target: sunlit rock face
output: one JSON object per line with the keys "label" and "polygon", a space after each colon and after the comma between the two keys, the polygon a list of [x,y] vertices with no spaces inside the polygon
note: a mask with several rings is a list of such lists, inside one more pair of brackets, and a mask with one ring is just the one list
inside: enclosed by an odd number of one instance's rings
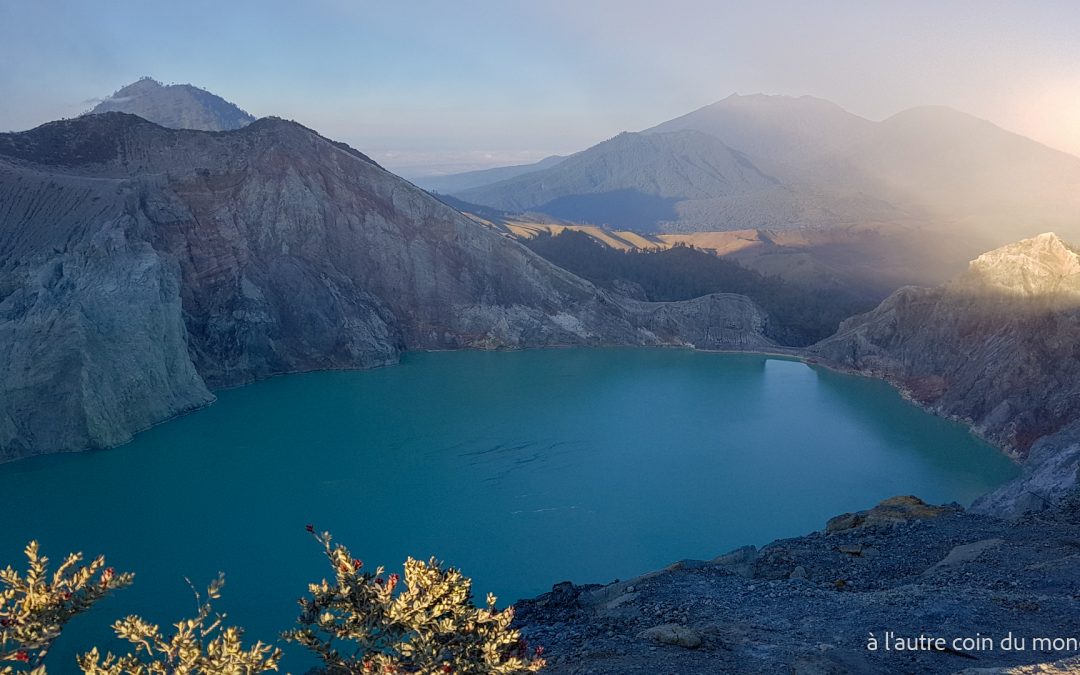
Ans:
{"label": "sunlit rock face", "polygon": [[981,288],[1027,297],[1056,295],[1069,296],[1080,296],[1080,254],[1055,234],[1045,233],[1034,237],[996,249],[980,256],[970,263],[968,274],[960,282],[966,282],[976,289]]}
{"label": "sunlit rock face", "polygon": [[282,373],[331,368],[366,368],[395,362],[403,349],[487,349],[600,344],[684,344],[716,349],[763,349],[773,345],[763,334],[768,317],[744,296],[720,294],[682,303],[643,303],[608,294],[472,220],[377,165],[363,154],[292,122],[266,118],[235,131],[218,133],[167,129],[126,113],[108,113],[48,124],[27,132],[0,135],[0,460],[32,454],[109,446],[129,440],[134,432],[212,400],[211,390]]}
{"label": "sunlit rock face", "polygon": [[938,413],[968,421],[978,433],[1023,459],[1035,441],[1064,429],[1080,417],[1080,278],[1077,251],[1052,234],[1045,234],[993,250],[972,262],[969,270],[947,285],[933,289],[909,287],[898,290],[872,312],[846,320],[835,335],[810,348],[825,361],[856,371],[886,377],[905,389],[913,399]]}

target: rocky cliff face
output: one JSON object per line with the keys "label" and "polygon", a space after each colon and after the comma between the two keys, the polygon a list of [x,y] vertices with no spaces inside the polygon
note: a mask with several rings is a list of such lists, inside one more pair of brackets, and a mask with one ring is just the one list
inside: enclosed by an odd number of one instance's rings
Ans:
{"label": "rocky cliff face", "polygon": [[605,344],[685,344],[709,348],[767,348],[765,315],[743,296],[715,295],[685,303],[642,303],[607,294],[470,219],[386,171],[360,153],[288,121],[265,119],[233,132],[216,134],[166,129],[130,115],[111,113],[49,124],[25,133],[0,135],[0,459],[118,444],[136,431],[212,400],[211,390],[281,373],[330,368],[362,368],[392,363],[403,350]]}
{"label": "rocky cliff face", "polygon": [[1080,255],[1054,234],[1045,234],[986,253],[972,262],[967,272],[948,284],[934,289],[907,287],[893,294],[872,312],[844,321],[838,333],[811,349],[831,363],[894,380],[916,400],[942,414],[970,421],[978,432],[1022,457],[1036,439],[1062,429],[1080,414],[1080,354],[1075,337],[1080,334]]}
{"label": "rocky cliff face", "polygon": [[[918,402],[937,413],[967,421],[980,434],[1023,460],[1037,440],[1061,450],[1068,428],[1080,418],[1080,260],[1079,253],[1054,234],[1043,234],[984,254],[972,262],[967,272],[948,284],[932,289],[909,287],[897,291],[871,313],[845,320],[837,334],[815,345],[811,351],[828,363],[893,381]],[[1043,459],[1056,453],[1043,450],[1033,455]],[[1048,438],[1058,433],[1062,443]]]}

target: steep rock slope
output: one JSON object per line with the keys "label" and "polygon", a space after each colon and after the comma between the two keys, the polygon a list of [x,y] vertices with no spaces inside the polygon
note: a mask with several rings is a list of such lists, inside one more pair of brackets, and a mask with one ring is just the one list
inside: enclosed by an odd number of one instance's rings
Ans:
{"label": "steep rock slope", "polygon": [[715,295],[687,303],[641,303],[611,296],[475,222],[385,170],[360,153],[291,122],[266,118],[229,134],[166,129],[129,114],[109,113],[45,125],[29,132],[0,135],[0,458],[112,445],[128,440],[133,432],[213,399],[210,390],[280,373],[329,368],[362,368],[395,362],[401,350],[597,344],[686,344],[714,348],[761,348],[772,344],[762,336],[767,317],[743,296]]}
{"label": "steep rock slope", "polygon": [[[930,410],[970,422],[977,432],[1022,459],[1028,456],[1034,442],[1041,439],[1031,458],[1038,464],[1069,449],[1080,414],[1080,254],[1054,234],[1043,234],[984,254],[970,263],[968,271],[948,284],[934,289],[909,287],[897,291],[872,312],[846,320],[836,334],[810,349],[828,363],[892,380]],[[1043,486],[1060,495],[1063,486]]]}
{"label": "steep rock slope", "polygon": [[675,222],[690,219],[701,229],[729,229],[739,216],[760,217],[767,222],[794,220],[805,207],[794,200],[794,195],[775,179],[758,169],[748,158],[711,136],[690,129],[660,134],[624,133],[561,161],[555,166],[454,195],[466,201],[508,211],[537,211],[572,221],[616,224],[641,231],[669,230]]}
{"label": "steep rock slope", "polygon": [[797,182],[812,178],[871,137],[874,133],[875,123],[846,111],[832,102],[809,96],[793,97],[756,94],[748,95],[734,94],[722,100],[650,128],[644,133],[667,133],[680,130],[695,130],[723,140],[729,146],[752,155],[759,166],[786,181]]}
{"label": "steep rock slope", "polygon": [[148,77],[143,78],[122,88],[95,106],[88,114],[98,114],[108,112],[122,112],[134,114],[168,128],[218,131],[238,129],[255,121],[254,117],[242,109],[218,96],[189,84],[175,85],[164,85]]}

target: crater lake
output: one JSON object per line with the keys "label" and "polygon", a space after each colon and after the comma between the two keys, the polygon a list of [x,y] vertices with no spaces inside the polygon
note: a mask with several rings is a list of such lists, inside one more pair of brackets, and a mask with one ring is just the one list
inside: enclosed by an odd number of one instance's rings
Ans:
{"label": "crater lake", "polygon": [[[473,577],[476,600],[493,591],[504,604],[549,590],[555,582],[598,583],[634,576],[685,558],[710,559],[733,548],[819,530],[830,516],[872,506],[889,495],[914,494],[931,503],[965,503],[1018,474],[1016,464],[958,424],[930,415],[906,402],[886,383],[811,367],[801,362],[762,355],[701,353],[686,349],[605,349],[414,353],[394,367],[362,372],[321,372],[280,377],[220,393],[214,405],[140,433],[132,443],[110,450],[34,458],[0,466],[0,488],[7,504],[0,544],[0,564],[24,568],[24,544],[36,538],[55,564],[69,551],[104,554],[116,569],[136,572],[136,581],[72,622],[49,657],[58,673],[73,669],[72,655],[96,645],[116,649],[108,624],[132,612],[165,626],[196,611],[185,577],[201,588],[222,570],[227,582],[218,607],[253,640],[272,641],[297,618],[296,599],[331,571],[304,525],[330,531],[368,565],[398,572],[405,557],[437,558]],[[283,668],[306,662],[298,645],[289,645]]]}

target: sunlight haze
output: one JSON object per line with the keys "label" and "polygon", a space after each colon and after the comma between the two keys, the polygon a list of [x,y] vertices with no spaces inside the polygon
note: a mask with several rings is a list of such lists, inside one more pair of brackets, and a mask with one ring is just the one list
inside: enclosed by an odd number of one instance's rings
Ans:
{"label": "sunlight haze", "polygon": [[304,3],[266,2],[158,4],[123,1],[108,6],[54,1],[0,4],[0,56],[7,65],[0,73],[0,130],[23,130],[54,118],[82,113],[96,100],[145,74],[165,82],[191,83],[221,94],[257,116],[278,114],[355,145],[401,173],[424,174],[534,161],[551,154],[572,152],[623,131],[642,129],[735,92],[820,96],[875,121],[915,105],[938,104],[955,107],[1070,153],[1080,154],[1080,11],[1074,3],[891,2],[763,3],[748,8],[741,3],[681,2],[660,6],[647,2],[443,3],[383,3],[331,0]]}

